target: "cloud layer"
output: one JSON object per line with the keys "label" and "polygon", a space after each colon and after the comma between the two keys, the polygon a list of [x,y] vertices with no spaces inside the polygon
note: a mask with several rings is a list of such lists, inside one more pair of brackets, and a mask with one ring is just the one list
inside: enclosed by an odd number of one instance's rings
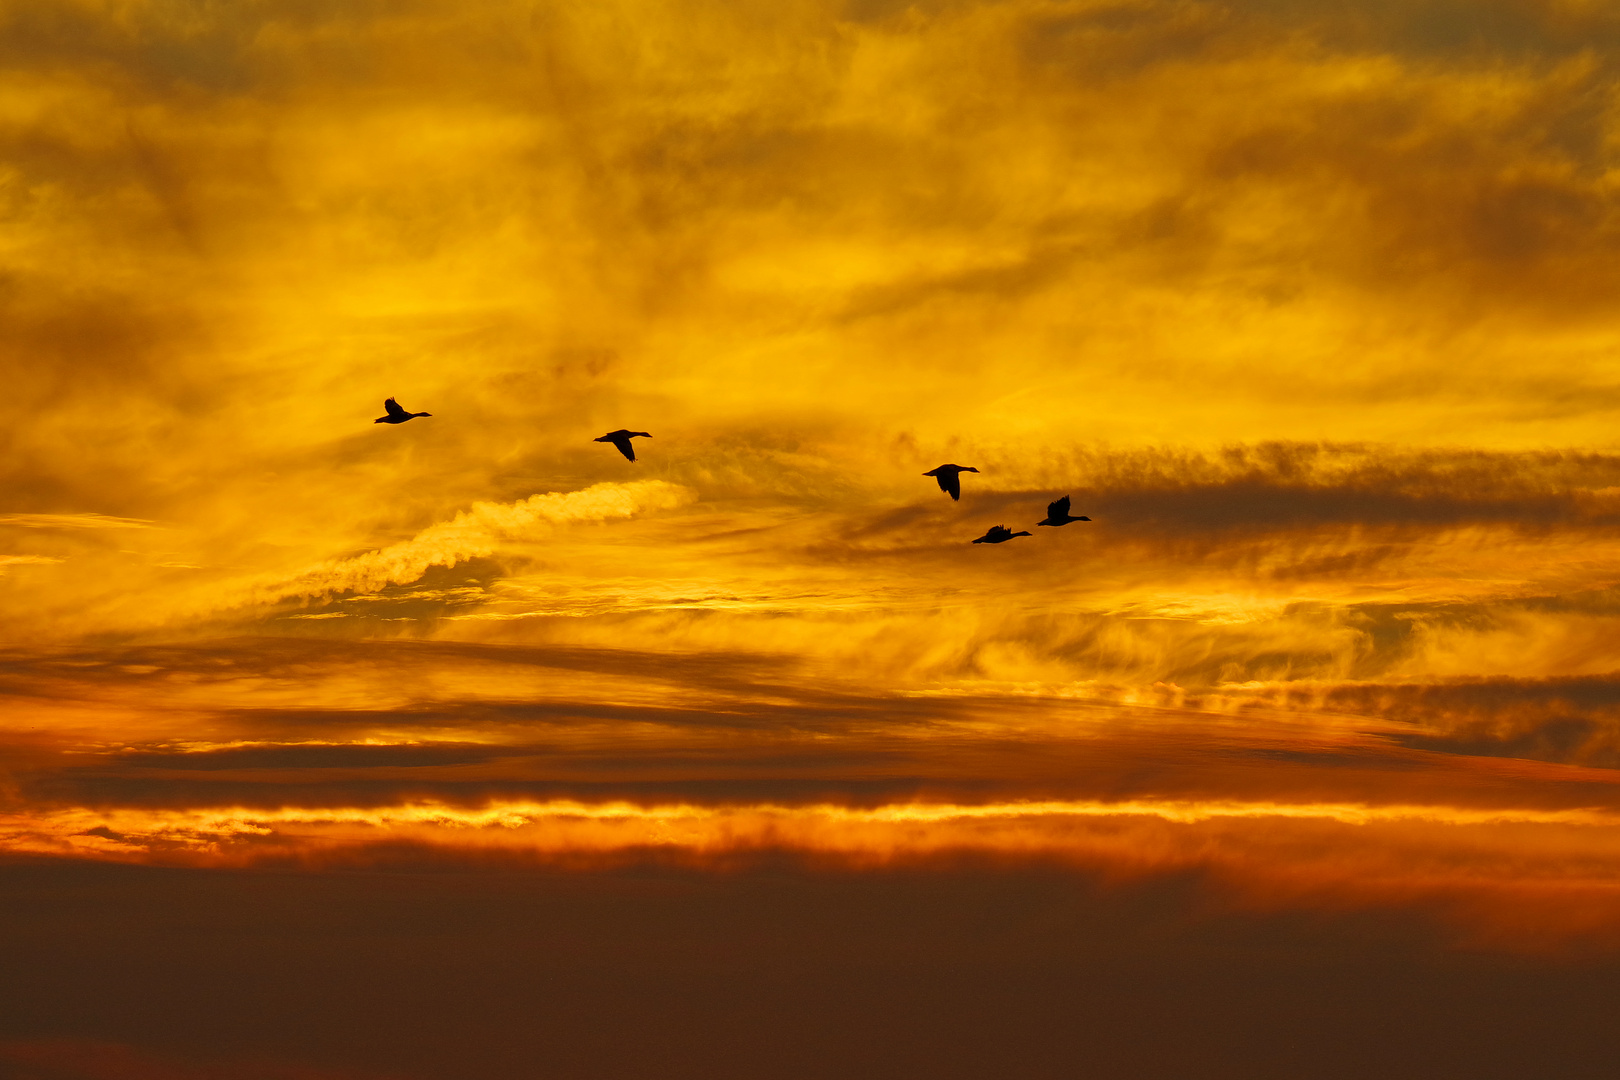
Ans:
{"label": "cloud layer", "polygon": [[[0,18],[0,906],[0,960],[27,975],[0,1009],[0,1066],[53,1076],[607,1076],[627,1045],[764,1046],[736,1076],[802,1062],[805,1075],[861,1075],[849,1055],[792,1054],[742,1020],[776,958],[807,1031],[875,987],[862,1016],[954,984],[969,998],[874,1032],[931,1031],[881,1075],[988,1075],[1031,1046],[1027,1075],[1161,1075],[1396,1076],[1466,1061],[1468,1075],[1608,1075],[1612,1024],[1570,1022],[1613,998],[1620,803],[1620,317],[1620,18],[1584,0],[1055,0],[305,4],[10,0]],[[1368,980],[1366,1018],[1296,1054],[1290,1007],[1336,1018],[1343,972]],[[620,426],[651,432],[634,464],[593,439]],[[1052,1040],[1097,1015],[1114,1017],[1078,1057]],[[958,503],[922,474],[946,461],[971,466]],[[720,1076],[665,1054],[622,1075]],[[1196,1029],[1178,1058],[1161,1017],[1173,999]],[[1000,1058],[953,1051],[991,1016]],[[997,546],[968,543],[997,523],[1038,534]],[[1034,525],[1060,495],[1090,522]],[[431,417],[374,426],[385,397]],[[1062,995],[1105,968],[1092,1002]],[[1392,1029],[1383,1061],[1354,1055]],[[602,1016],[652,1019],[629,1037]]]}

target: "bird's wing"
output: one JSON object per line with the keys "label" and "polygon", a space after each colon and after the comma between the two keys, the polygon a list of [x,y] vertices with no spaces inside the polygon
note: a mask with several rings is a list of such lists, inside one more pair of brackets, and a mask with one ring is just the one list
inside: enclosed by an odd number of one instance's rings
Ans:
{"label": "bird's wing", "polygon": [[959,475],[955,472],[942,472],[937,475],[937,480],[941,489],[951,496],[953,500],[960,500],[960,482]]}
{"label": "bird's wing", "polygon": [[1069,516],[1071,501],[1069,496],[1065,496],[1049,504],[1049,517],[1053,519],[1061,519]]}
{"label": "bird's wing", "polygon": [[405,410],[399,405],[395,399],[391,397],[385,401],[385,410],[390,417],[403,417],[407,415]]}
{"label": "bird's wing", "polygon": [[634,462],[636,458],[633,446],[629,437],[625,436],[621,436],[613,440],[616,446],[627,459]]}

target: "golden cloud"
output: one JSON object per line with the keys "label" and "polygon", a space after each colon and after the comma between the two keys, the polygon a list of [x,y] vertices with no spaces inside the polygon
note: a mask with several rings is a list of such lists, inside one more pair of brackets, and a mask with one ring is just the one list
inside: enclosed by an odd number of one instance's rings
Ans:
{"label": "golden cloud", "polygon": [[[1313,904],[1365,873],[1407,896],[1429,887],[1607,896],[1607,872],[1570,884],[1610,854],[1620,494],[1616,61],[1620,21],[1599,3],[1501,1],[1342,5],[1266,0],[999,0],[902,6],[880,2],[309,5],[17,0],[0,8],[0,544],[7,813],[18,849],[147,856],[161,848],[237,858],[232,829],[358,852],[378,839],[556,850],[787,848],[846,856],[970,847],[1129,863],[1111,827],[1185,867],[1203,844],[1234,878],[1258,864],[1277,896],[1313,845],[1354,849],[1300,871]],[[920,475],[945,460],[977,467],[957,504]],[[622,425],[655,435],[634,465],[592,439]],[[389,395],[433,416],[396,429],[370,424]],[[1033,525],[1061,494],[1093,520],[1053,530]],[[995,523],[1041,534],[997,547],[967,543]]]}

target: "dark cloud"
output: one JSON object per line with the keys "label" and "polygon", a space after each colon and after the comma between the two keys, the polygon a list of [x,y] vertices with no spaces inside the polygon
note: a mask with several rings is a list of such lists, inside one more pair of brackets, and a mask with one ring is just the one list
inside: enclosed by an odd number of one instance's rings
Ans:
{"label": "dark cloud", "polygon": [[1420,0],[1408,4],[1395,0],[1374,0],[1351,8],[1315,0],[1239,0],[1228,7],[1281,22],[1308,21],[1318,27],[1325,41],[1338,48],[1397,53],[1453,61],[1480,58],[1518,59],[1573,56],[1589,50],[1620,45],[1620,21],[1604,5],[1547,3],[1540,0]]}
{"label": "dark cloud", "polygon": [[[563,799],[742,806],[1068,799],[1244,799],[1492,805],[1505,798],[1551,808],[1606,806],[1616,798],[1612,778],[1580,771],[1528,777],[1458,764],[1464,756],[1538,756],[1585,765],[1608,765],[1607,682],[1524,686],[1525,703],[1482,687],[1328,686],[1304,681],[1248,690],[1200,683],[1197,671],[1179,670],[1185,689],[1165,686],[1143,697],[1126,686],[1097,686],[1088,698],[969,692],[923,695],[830,686],[784,665],[779,681],[741,675],[737,658],[422,642],[282,641],[237,643],[252,663],[223,659],[221,648],[140,648],[100,658],[11,659],[6,678],[18,710],[62,700],[61,671],[74,672],[75,701],[142,701],[113,745],[44,732],[6,745],[6,774],[11,806],[244,807],[388,807],[425,799],[468,808],[494,801]],[[368,667],[378,688],[407,676],[417,687],[390,707],[266,708],[251,701],[267,681],[291,680],[322,696],[334,676],[353,682]],[[1200,662],[1238,682],[1302,664],[1299,654],[1256,652],[1252,632],[1233,631]],[[1052,634],[1041,636],[1055,655],[1089,650],[1091,665],[1107,664],[1106,628],[1094,627],[1101,641]],[[194,719],[178,738],[152,729],[180,701]],[[521,699],[489,693],[521,672],[544,675]],[[472,677],[483,692],[460,698],[431,687]],[[564,675],[586,675],[594,700],[570,697]],[[1568,717],[1584,717],[1585,743],[1570,744]],[[1384,721],[1344,730],[1347,713]],[[1541,745],[1561,753],[1513,753]]]}
{"label": "dark cloud", "polygon": [[521,748],[493,748],[477,744],[399,745],[352,745],[280,745],[175,753],[136,751],[119,755],[120,762],[139,768],[182,771],[344,769],[389,768],[478,764],[505,757],[514,757],[522,753]]}
{"label": "dark cloud", "polygon": [[[968,478],[984,490],[970,491],[974,513],[1040,515],[1056,493],[1068,494],[1095,522],[1076,528],[1114,542],[1177,535],[1190,545],[1228,542],[1232,533],[1285,535],[1330,526],[1365,526],[1418,534],[1474,525],[1502,526],[1533,533],[1558,527],[1607,528],[1620,520],[1620,457],[1595,453],[1545,452],[1511,453],[1470,450],[1411,451],[1384,446],[1293,443],[1235,445],[1215,453],[1170,450],[1052,453],[1039,468],[1051,478],[1043,490],[1008,490],[1005,470],[1017,485],[1034,471],[1028,463],[1005,462],[1006,470],[991,465],[984,476]],[[871,518],[850,524],[839,539],[853,544],[907,533],[931,538],[961,514],[932,500],[875,512]]]}
{"label": "dark cloud", "polygon": [[233,873],[14,861],[5,866],[0,946],[10,978],[1,987],[5,1064],[23,1080],[375,1080],[517,1080],[541,1069],[558,1076],[708,1078],[920,1075],[975,1078],[1007,1069],[1040,1080],[1070,1075],[1077,1060],[1107,1073],[1161,1080],[1192,1075],[1442,1080],[1527,1074],[1598,1080],[1617,1049],[1605,1009],[1618,985],[1609,955],[1591,952],[1562,961],[1451,953],[1429,912],[1303,914],[1208,906],[1197,873],[1117,881],[1046,864],[959,860],[857,873],[767,855],[722,875],[652,858],[587,875],[486,858],[379,851],[371,868]]}
{"label": "dark cloud", "polygon": [[177,643],[38,651],[14,648],[0,655],[0,673],[19,679],[44,675],[47,687],[62,679],[91,687],[102,681],[116,686],[177,676],[188,682],[225,682],[246,677],[281,678],[344,670],[402,676],[413,664],[487,664],[519,670],[539,668],[676,681],[717,689],[738,691],[771,686],[760,679],[794,665],[792,658],[717,651],[689,654],[569,645],[534,645],[440,641],[321,641],[284,636],[208,640],[197,644]]}
{"label": "dark cloud", "polygon": [[189,1054],[166,1053],[132,1045],[86,1039],[32,1039],[0,1043],[0,1060],[13,1080],[227,1080],[396,1080],[398,1074],[387,1075],[369,1070],[313,1067],[306,1064],[286,1064],[254,1059],[221,1060],[207,1054],[202,1061]]}
{"label": "dark cloud", "polygon": [[1322,708],[1396,720],[1413,726],[1412,733],[1395,737],[1404,745],[1447,753],[1535,759],[1611,769],[1620,767],[1620,677],[1602,676],[1551,679],[1465,678],[1425,684],[1376,684],[1330,687],[1311,695]]}

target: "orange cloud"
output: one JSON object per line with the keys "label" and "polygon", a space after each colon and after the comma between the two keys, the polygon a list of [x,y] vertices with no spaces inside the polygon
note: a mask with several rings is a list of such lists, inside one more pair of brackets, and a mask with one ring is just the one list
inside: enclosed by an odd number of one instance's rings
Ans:
{"label": "orange cloud", "polygon": [[[1609,940],[1620,570],[1616,286],[1617,20],[1599,4],[1485,0],[1469,5],[1027,0],[966,4],[410,4],[387,8],[17,1],[0,13],[0,283],[0,616],[1,806],[14,850],[238,867],[262,858],[362,860],[381,843],[587,861],[669,852],[710,868],[768,850],[863,865],[970,854],[1132,872],[1203,874],[1226,903],[1322,910],[1349,903],[1442,907],[1481,941]],[[623,424],[655,435],[634,466],[591,439]],[[948,459],[980,468],[957,504],[921,473]],[[434,418],[384,431],[370,421],[391,394]],[[1036,529],[1044,504],[1066,493],[1092,522]],[[1003,522],[1042,534],[994,549],[967,541]],[[1549,913],[1544,933],[1511,911]]]}

